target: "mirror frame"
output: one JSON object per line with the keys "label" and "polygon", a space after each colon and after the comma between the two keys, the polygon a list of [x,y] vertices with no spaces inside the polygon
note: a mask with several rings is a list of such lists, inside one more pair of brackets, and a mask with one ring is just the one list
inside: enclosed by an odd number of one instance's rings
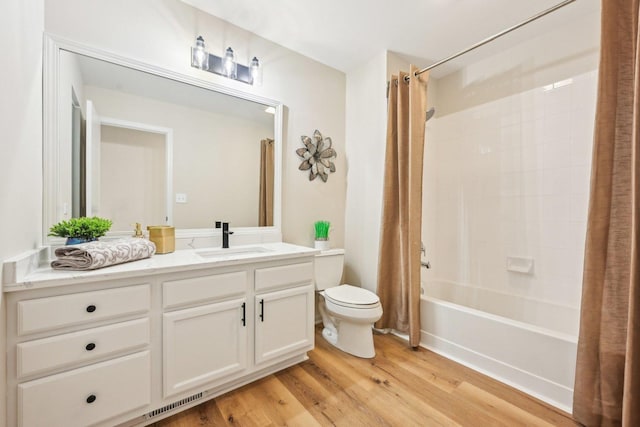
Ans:
{"label": "mirror frame", "polygon": [[[49,228],[63,218],[64,206],[60,206],[59,195],[60,178],[59,169],[59,145],[58,112],[57,108],[60,56],[61,50],[83,55],[165,78],[254,102],[275,108],[274,123],[274,139],[276,143],[274,157],[274,225],[261,227],[234,227],[234,233],[241,235],[260,235],[263,241],[281,241],[282,185],[283,119],[284,105],[277,101],[225,86],[118,55],[45,32],[43,50],[43,210],[43,244],[48,245],[62,245],[65,239],[47,236]],[[176,238],[206,238],[219,235],[221,231],[214,231],[214,218],[212,213],[211,228],[191,229],[176,229]],[[132,234],[121,232],[109,232],[106,237],[124,237]],[[71,211],[71,205],[65,208]]]}

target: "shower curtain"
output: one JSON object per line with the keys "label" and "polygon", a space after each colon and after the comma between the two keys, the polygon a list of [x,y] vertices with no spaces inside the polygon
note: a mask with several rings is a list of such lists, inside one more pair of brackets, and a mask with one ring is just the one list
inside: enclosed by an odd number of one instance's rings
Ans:
{"label": "shower curtain", "polygon": [[258,226],[273,226],[273,203],[274,181],[274,148],[273,144],[274,140],[268,138],[260,141],[261,147],[260,172],[259,201],[259,211]]}
{"label": "shower curtain", "polygon": [[590,199],[585,256],[580,327],[574,396],[573,416],[579,422],[588,426],[640,426],[640,133],[640,79],[639,0],[602,0],[601,56]]}
{"label": "shower curtain", "polygon": [[420,340],[420,252],[422,209],[422,174],[426,113],[426,97],[428,72],[415,77],[416,67],[411,66],[409,84],[405,82],[406,73],[400,72],[398,77],[393,76],[389,86],[386,152],[380,248],[377,291],[383,308],[383,314],[376,327],[382,329],[394,329],[408,333],[411,347],[418,347]]}

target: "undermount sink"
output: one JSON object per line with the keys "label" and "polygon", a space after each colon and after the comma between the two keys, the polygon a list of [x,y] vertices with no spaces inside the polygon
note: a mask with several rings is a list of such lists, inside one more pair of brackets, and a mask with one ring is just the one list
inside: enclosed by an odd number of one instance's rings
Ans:
{"label": "undermount sink", "polygon": [[246,255],[259,254],[273,251],[272,250],[264,247],[258,246],[249,246],[247,247],[230,248],[224,249],[220,248],[214,249],[205,249],[196,251],[196,254],[204,258],[220,258],[235,255]]}

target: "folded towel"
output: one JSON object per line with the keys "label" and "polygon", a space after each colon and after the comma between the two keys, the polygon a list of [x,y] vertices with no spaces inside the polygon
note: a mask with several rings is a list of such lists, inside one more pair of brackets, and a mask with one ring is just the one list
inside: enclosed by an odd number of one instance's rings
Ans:
{"label": "folded towel", "polygon": [[155,244],[147,239],[139,238],[132,238],[114,241],[96,241],[70,246],[64,246],[56,249],[55,252],[57,259],[51,262],[52,269],[69,270],[91,270],[150,257],[155,253],[156,249]]}

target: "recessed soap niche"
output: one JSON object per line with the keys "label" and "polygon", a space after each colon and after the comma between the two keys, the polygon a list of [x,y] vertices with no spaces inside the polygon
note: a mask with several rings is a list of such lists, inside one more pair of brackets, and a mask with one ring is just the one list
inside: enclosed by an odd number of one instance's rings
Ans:
{"label": "recessed soap niche", "polygon": [[507,256],[506,266],[508,271],[518,273],[531,275],[534,274],[534,260],[532,257],[524,256]]}

